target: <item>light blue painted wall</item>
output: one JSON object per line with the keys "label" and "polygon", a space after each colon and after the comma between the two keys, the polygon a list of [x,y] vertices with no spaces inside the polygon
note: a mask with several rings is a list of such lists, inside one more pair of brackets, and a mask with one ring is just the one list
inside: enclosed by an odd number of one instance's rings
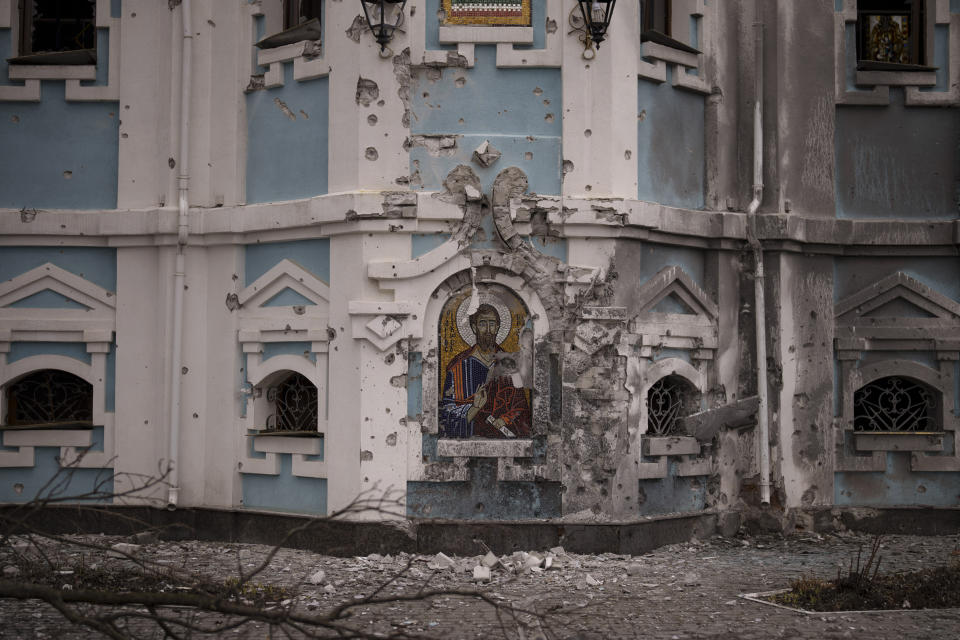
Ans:
{"label": "light blue painted wall", "polygon": [[88,280],[110,291],[116,291],[116,249],[104,247],[49,247],[5,246],[0,248],[0,281],[8,280],[48,262]]}
{"label": "light blue painted wall", "polygon": [[958,198],[960,194],[960,148],[956,142],[960,137],[960,112],[955,109],[921,109],[904,107],[904,91],[900,88],[890,88],[890,106],[841,106],[836,109],[835,150],[836,213],[838,218],[910,218],[949,219],[958,217]]}
{"label": "light blue painted wall", "polygon": [[0,207],[51,209],[110,209],[116,207],[118,166],[118,102],[65,102],[63,81],[43,81],[42,86],[42,100],[38,102],[0,102],[0,147],[6,151],[0,157]]}
{"label": "light blue painted wall", "polygon": [[960,302],[960,257],[924,257],[890,258],[849,257],[836,259],[834,273],[834,300],[838,301],[889,275],[902,271],[945,296]]}
{"label": "light blue painted wall", "polygon": [[414,419],[422,413],[422,373],[423,369],[422,360],[422,354],[419,352],[409,352],[408,357],[407,382],[407,416]]}
{"label": "light blue painted wall", "polygon": [[[58,462],[60,451],[59,447],[36,447],[35,452],[35,463],[33,467],[13,468],[0,468],[0,502],[15,503],[29,502],[37,497],[57,497],[61,500],[86,494],[97,491],[99,496],[108,496],[114,492],[113,470],[108,468],[104,469],[78,469],[62,470]],[[95,501],[100,502],[112,502],[112,497]],[[56,476],[55,481],[50,482]]]}
{"label": "light blue painted wall", "polygon": [[568,251],[567,240],[563,238],[548,237],[544,238],[532,236],[525,237],[533,246],[536,250],[544,254],[558,259],[563,262],[567,262]]}
{"label": "light blue painted wall", "polygon": [[296,305],[311,306],[315,306],[314,302],[292,289],[287,287],[268,300],[261,306],[271,307],[292,306]]}
{"label": "light blue painted wall", "polygon": [[8,363],[12,363],[22,359],[39,355],[58,355],[72,358],[87,364],[91,364],[91,354],[87,353],[86,344],[81,342],[22,342],[16,341],[11,343],[7,359]]}
{"label": "light blue painted wall", "polygon": [[834,503],[839,506],[895,506],[900,505],[954,507],[960,506],[960,472],[916,472],[910,470],[910,454],[906,452],[888,452],[885,472],[835,472],[835,487]]}
{"label": "light blue painted wall", "polygon": [[934,61],[930,64],[937,67],[936,76],[937,81],[935,86],[931,87],[921,87],[919,91],[944,91],[948,90],[950,61],[949,54],[949,25],[935,25],[934,34]]}
{"label": "light blue painted wall", "polygon": [[8,308],[25,308],[48,309],[89,309],[84,305],[79,303],[59,293],[49,289],[47,289],[7,305]]}
{"label": "light blue painted wall", "polygon": [[667,477],[660,479],[639,480],[640,496],[638,500],[637,513],[644,516],[699,511],[704,509],[706,493],[706,476],[677,476],[677,462],[671,461],[668,467],[668,473]]}
{"label": "light blue painted wall", "polygon": [[416,518],[431,518],[485,520],[515,520],[559,517],[561,513],[561,484],[554,482],[498,482],[496,478],[496,460],[480,458],[471,460],[471,480],[464,482],[407,482],[407,515]]}
{"label": "light blue painted wall", "polygon": [[450,233],[430,233],[428,234],[412,234],[411,239],[411,258],[417,258],[440,246],[451,238]]}
{"label": "light blue painted wall", "polygon": [[[543,194],[558,194],[560,185],[561,121],[562,97],[560,73],[559,69],[497,69],[495,46],[476,46],[476,64],[472,69],[442,68],[439,80],[430,80],[425,72],[418,72],[411,94],[411,134],[458,135],[456,153],[449,157],[433,157],[422,147],[411,148],[411,172],[419,168],[423,189],[439,190],[447,173],[459,164],[470,165],[480,178],[484,192],[489,193],[496,175],[506,167],[517,166],[528,176],[530,191]],[[471,162],[473,152],[486,139],[503,154],[489,169]]]}
{"label": "light blue painted wall", "polygon": [[272,342],[264,343],[263,358],[264,361],[279,355],[293,355],[305,357],[316,363],[316,354],[311,351],[311,343],[304,341],[298,341],[296,342]]}
{"label": "light blue painted wall", "polygon": [[278,454],[280,458],[280,474],[276,476],[256,474],[241,474],[243,502],[243,506],[253,508],[293,512],[301,512],[324,516],[327,511],[327,479],[298,477],[292,475],[292,454]]}
{"label": "light blue painted wall", "polygon": [[330,248],[329,239],[321,238],[286,242],[250,244],[245,246],[245,259],[244,282],[247,287],[282,260],[289,259],[305,269],[326,283],[330,283]]}
{"label": "light blue painted wall", "polygon": [[667,82],[657,83],[643,79],[638,80],[638,117],[637,132],[638,198],[642,200],[691,209],[702,209],[704,205],[704,97],[699,94],[674,88],[672,84],[672,69],[667,65]]}
{"label": "light blue painted wall", "polygon": [[629,276],[640,284],[644,283],[664,268],[675,265],[681,267],[700,288],[704,286],[705,269],[704,264],[704,252],[698,249],[685,247],[662,245],[651,243],[643,243],[638,247],[642,257],[639,272],[634,274],[620,274],[624,276]]}
{"label": "light blue painted wall", "polygon": [[[284,63],[284,87],[251,92],[246,96],[248,135],[246,185],[248,202],[253,203],[290,200],[325,194],[328,188],[328,152],[329,84],[326,77],[297,83],[293,78],[292,63]],[[280,108],[282,103],[295,115],[293,120]]]}

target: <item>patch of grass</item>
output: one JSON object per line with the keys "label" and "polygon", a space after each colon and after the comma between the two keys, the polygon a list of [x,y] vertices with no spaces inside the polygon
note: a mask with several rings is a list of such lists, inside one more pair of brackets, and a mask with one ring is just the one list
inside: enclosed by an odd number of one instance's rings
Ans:
{"label": "patch of grass", "polygon": [[851,558],[850,569],[845,576],[838,573],[837,578],[828,581],[812,577],[803,577],[792,582],[789,591],[767,597],[769,601],[801,609],[816,611],[876,610],[943,608],[960,607],[960,563],[951,557],[950,566],[945,566],[887,575],[878,575],[881,557],[877,555],[881,545],[879,535],[873,542],[870,553],[864,566],[860,565],[861,553],[857,555],[856,568]]}

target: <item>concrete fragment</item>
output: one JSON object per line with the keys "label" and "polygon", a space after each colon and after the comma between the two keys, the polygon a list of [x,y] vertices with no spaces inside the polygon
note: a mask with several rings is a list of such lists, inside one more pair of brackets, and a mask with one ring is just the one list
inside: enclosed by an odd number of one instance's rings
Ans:
{"label": "concrete fragment", "polygon": [[474,150],[472,160],[482,167],[487,168],[501,158],[501,152],[491,145],[487,139],[483,143]]}
{"label": "concrete fragment", "polygon": [[329,584],[325,585],[324,590],[326,593],[331,594],[335,593],[336,589],[333,584]]}
{"label": "concrete fragment", "polygon": [[120,542],[111,546],[111,551],[107,553],[111,557],[116,557],[123,558],[135,554],[141,547],[140,545],[129,543]]}
{"label": "concrete fragment", "polygon": [[483,567],[491,568],[495,566],[499,563],[499,559],[496,555],[489,551],[482,559],[480,563]]}
{"label": "concrete fragment", "polygon": [[313,585],[318,585],[322,584],[325,580],[325,570],[320,569],[315,572],[308,577],[308,582]]}
{"label": "concrete fragment", "polygon": [[473,568],[473,580],[480,582],[487,582],[491,580],[491,569],[486,566],[479,565]]}
{"label": "concrete fragment", "polygon": [[543,559],[535,554],[526,554],[524,558],[523,563],[524,567],[528,568],[539,567],[543,564]]}
{"label": "concrete fragment", "polygon": [[482,194],[477,188],[470,184],[466,184],[464,187],[466,198],[469,201],[476,201],[480,199]]}
{"label": "concrete fragment", "polygon": [[455,567],[455,562],[449,557],[440,551],[428,564],[428,568],[435,570],[449,569]]}
{"label": "concrete fragment", "polygon": [[626,571],[628,576],[635,576],[642,575],[645,569],[643,564],[638,563],[632,563],[626,566]]}
{"label": "concrete fragment", "polygon": [[589,574],[587,574],[585,580],[586,584],[589,586],[599,586],[603,584],[603,582],[598,580],[594,578]]}
{"label": "concrete fragment", "polygon": [[148,544],[155,544],[159,542],[159,537],[155,531],[148,530],[137,533],[130,537],[135,544],[143,545]]}

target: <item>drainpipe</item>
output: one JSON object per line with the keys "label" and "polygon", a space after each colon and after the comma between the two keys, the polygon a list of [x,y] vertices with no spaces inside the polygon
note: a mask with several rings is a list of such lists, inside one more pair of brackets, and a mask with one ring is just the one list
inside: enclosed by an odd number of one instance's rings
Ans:
{"label": "drainpipe", "polygon": [[170,409],[168,500],[168,509],[176,508],[179,496],[179,448],[180,432],[181,372],[184,290],[186,272],[185,253],[189,231],[189,140],[192,73],[192,49],[191,0],[182,0],[180,5],[182,24],[180,95],[178,198],[178,229],[173,288],[173,331],[171,352]]}
{"label": "drainpipe", "polygon": [[761,505],[770,505],[770,468],[766,339],[763,248],[757,233],[758,223],[758,211],[763,195],[762,171],[763,167],[763,136],[762,119],[763,97],[763,22],[755,22],[755,93],[754,116],[753,173],[752,199],[748,206],[748,239],[753,250],[754,261],[755,327],[757,365],[758,419],[760,458],[760,479]]}

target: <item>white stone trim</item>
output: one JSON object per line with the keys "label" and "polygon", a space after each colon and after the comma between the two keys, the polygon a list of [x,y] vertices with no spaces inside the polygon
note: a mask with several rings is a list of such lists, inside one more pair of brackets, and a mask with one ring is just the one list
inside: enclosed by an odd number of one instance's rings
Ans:
{"label": "white stone trim", "polygon": [[479,44],[494,44],[498,43],[521,44],[532,44],[534,40],[534,27],[511,26],[449,25],[439,25],[438,39],[441,44],[458,44],[462,43]]}
{"label": "white stone trim", "polygon": [[2,431],[3,445],[9,447],[50,447],[54,446],[75,447],[89,447],[92,443],[92,429],[51,429],[35,430],[25,429],[23,430],[8,430]]}
{"label": "white stone trim", "polygon": [[96,65],[10,65],[8,72],[9,80],[28,80],[32,79],[41,80],[96,80]]}

